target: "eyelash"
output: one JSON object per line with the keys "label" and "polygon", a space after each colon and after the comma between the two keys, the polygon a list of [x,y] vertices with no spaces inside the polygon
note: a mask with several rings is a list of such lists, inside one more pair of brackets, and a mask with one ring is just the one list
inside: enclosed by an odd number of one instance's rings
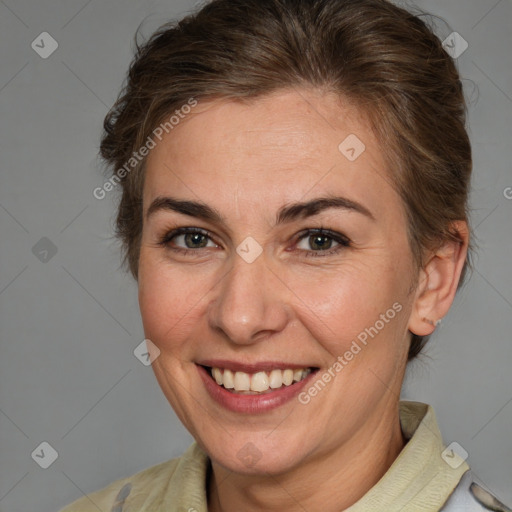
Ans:
{"label": "eyelash", "polygon": [[[332,249],[324,250],[311,250],[309,251],[300,249],[299,251],[305,253],[304,257],[324,257],[337,254],[351,245],[351,241],[343,234],[323,228],[309,228],[298,233],[294,246],[304,239],[313,236],[319,236],[329,238],[339,244]],[[169,243],[176,237],[185,234],[199,234],[207,237],[213,241],[209,232],[198,228],[184,227],[174,229],[168,232],[159,240],[158,245],[184,255],[197,255],[199,249],[187,249],[180,247],[172,247]]]}

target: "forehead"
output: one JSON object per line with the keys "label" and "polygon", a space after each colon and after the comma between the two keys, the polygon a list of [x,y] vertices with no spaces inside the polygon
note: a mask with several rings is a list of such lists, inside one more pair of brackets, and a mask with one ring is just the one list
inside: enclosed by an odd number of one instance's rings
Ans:
{"label": "forehead", "polygon": [[163,138],[150,153],[147,160],[144,198],[145,208],[154,197],[167,193],[210,202],[244,201],[248,204],[259,203],[264,196],[267,207],[279,208],[283,202],[307,199],[308,195],[334,191],[351,195],[354,200],[377,201],[387,186],[384,195],[394,193],[390,185],[380,145],[361,112],[353,105],[336,95],[306,90],[278,91],[247,102],[220,100],[201,103]]}

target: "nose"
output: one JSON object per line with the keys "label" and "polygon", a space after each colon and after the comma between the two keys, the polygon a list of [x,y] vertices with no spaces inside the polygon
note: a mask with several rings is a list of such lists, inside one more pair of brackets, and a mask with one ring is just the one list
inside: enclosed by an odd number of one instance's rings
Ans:
{"label": "nose", "polygon": [[289,307],[286,301],[287,290],[285,285],[276,277],[276,273],[269,267],[263,254],[250,264],[237,254],[234,254],[232,266],[216,286],[216,293],[210,306],[209,315],[210,328],[223,333],[231,343],[239,345],[249,345],[283,330],[290,318]]}

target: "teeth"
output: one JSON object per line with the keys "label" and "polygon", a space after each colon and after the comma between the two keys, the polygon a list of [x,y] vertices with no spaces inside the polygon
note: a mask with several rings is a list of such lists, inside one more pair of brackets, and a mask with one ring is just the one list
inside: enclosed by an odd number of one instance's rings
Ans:
{"label": "teeth", "polygon": [[222,385],[223,382],[223,378],[221,370],[218,368],[213,368],[212,371],[212,375],[216,381],[218,383],[216,384]]}
{"label": "teeth", "polygon": [[221,375],[222,381],[220,384],[221,385],[228,389],[233,389],[234,387],[234,382],[233,373],[229,370],[225,370],[223,374],[222,373],[220,369],[219,370],[219,374]]}
{"label": "teeth", "polygon": [[238,371],[234,373],[228,369],[223,370],[219,368],[211,368],[211,375],[217,383],[227,389],[231,389],[237,392],[252,394],[267,392],[270,390],[278,389],[283,386],[288,386],[305,378],[312,371],[308,368],[300,369],[284,369],[286,370],[275,369],[269,372],[262,371],[252,374]]}
{"label": "teeth", "polygon": [[287,385],[287,386],[292,384],[293,383],[293,379],[294,371],[290,369],[286,369],[288,370],[284,370],[282,377],[283,381],[283,384]]}
{"label": "teeth", "polygon": [[283,378],[282,371],[277,369],[278,370],[272,370],[270,373],[269,384],[270,388],[275,389],[279,388],[282,386],[283,382]]}
{"label": "teeth", "polygon": [[251,376],[251,383],[250,387],[251,391],[261,392],[266,391],[269,387],[269,379],[268,375],[264,372],[259,372]]}
{"label": "teeth", "polygon": [[234,378],[234,387],[236,391],[248,391],[250,388],[250,375],[246,373],[242,372],[236,372]]}

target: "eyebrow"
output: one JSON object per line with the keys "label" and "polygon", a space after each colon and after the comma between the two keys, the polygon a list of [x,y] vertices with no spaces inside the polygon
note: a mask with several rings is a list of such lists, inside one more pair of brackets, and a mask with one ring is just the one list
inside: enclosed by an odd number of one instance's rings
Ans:
{"label": "eyebrow", "polygon": [[[358,202],[347,198],[336,196],[328,196],[316,198],[305,202],[298,202],[283,206],[278,212],[276,216],[275,225],[291,222],[298,219],[307,218],[316,215],[325,210],[335,208],[359,213],[374,221],[376,220],[373,214],[364,206]],[[218,210],[204,203],[195,201],[185,200],[180,200],[170,197],[163,197],[161,196],[154,199],[147,210],[146,219],[153,215],[159,211],[173,211],[185,215],[220,224],[224,223],[224,219]]]}

